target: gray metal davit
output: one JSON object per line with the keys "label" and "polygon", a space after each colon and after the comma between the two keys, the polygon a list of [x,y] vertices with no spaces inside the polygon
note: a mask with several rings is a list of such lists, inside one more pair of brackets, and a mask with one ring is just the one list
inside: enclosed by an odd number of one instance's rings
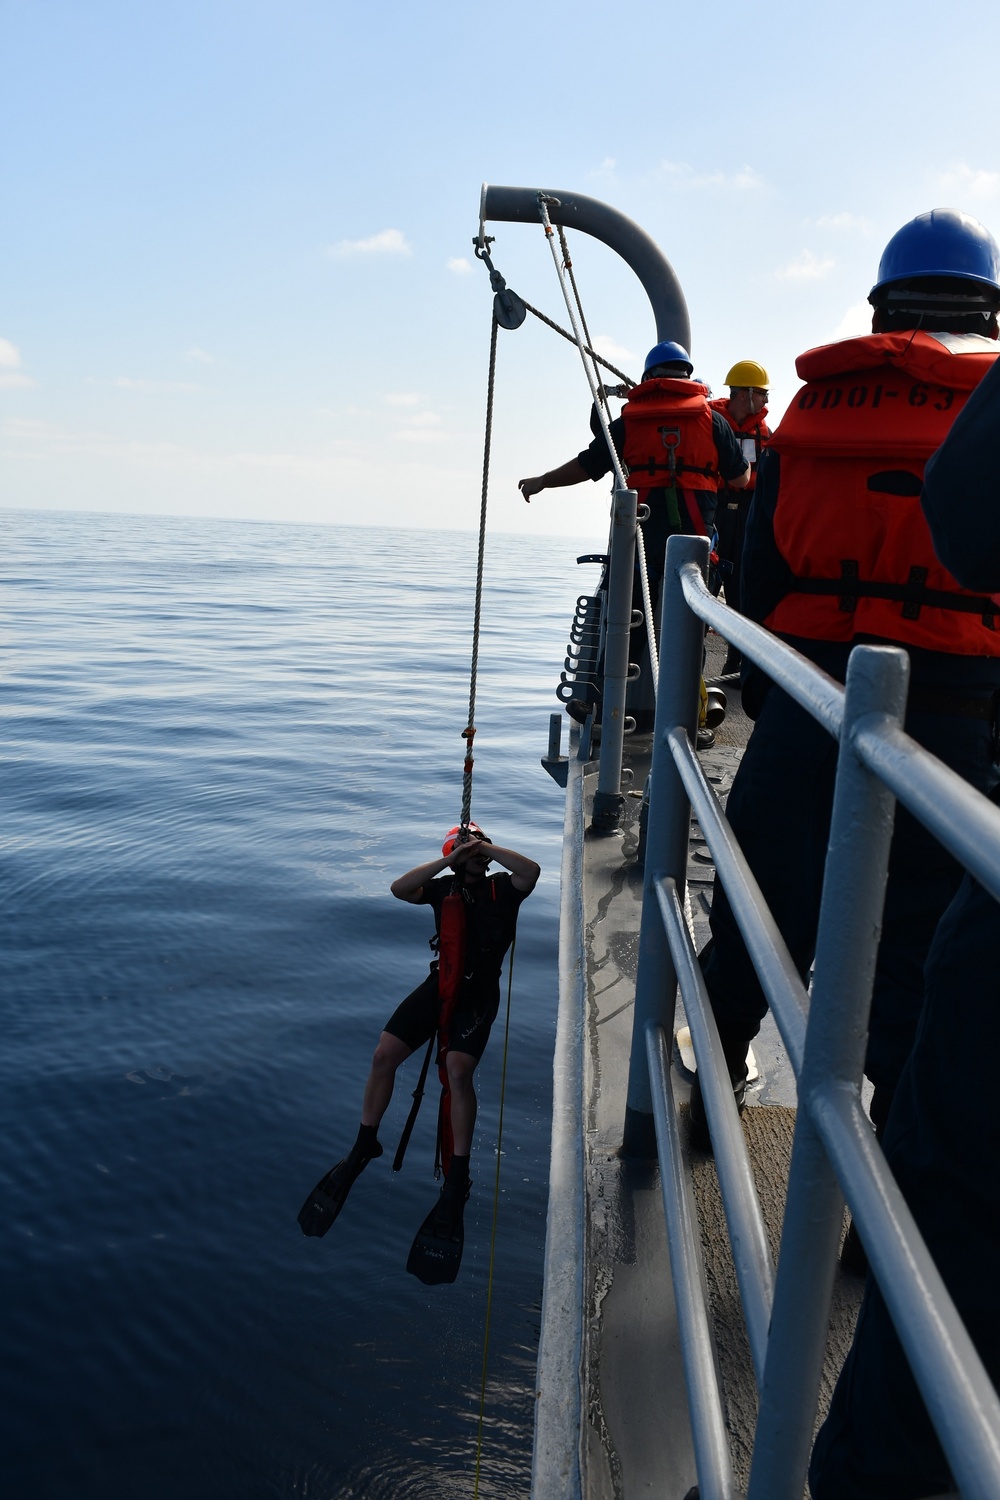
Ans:
{"label": "gray metal davit", "polygon": [[575,229],[599,240],[617,253],[635,273],[645,290],[654,314],[657,340],[674,340],[690,351],[691,328],[687,305],[676,273],[653,239],[631,219],[603,202],[581,194],[555,189],[484,185],[481,193],[480,224],[495,221],[539,224],[539,194],[546,196],[551,223]]}

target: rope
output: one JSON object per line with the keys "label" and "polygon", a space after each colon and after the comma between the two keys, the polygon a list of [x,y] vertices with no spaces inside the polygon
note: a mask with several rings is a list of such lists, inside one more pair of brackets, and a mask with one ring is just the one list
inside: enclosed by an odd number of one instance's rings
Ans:
{"label": "rope", "polygon": [[636,526],[636,549],[641,581],[644,609],[646,617],[647,635],[654,693],[658,692],[658,646],[652,608],[643,534],[641,526]]}
{"label": "rope", "polygon": [[472,651],[470,673],[470,690],[467,726],[462,735],[466,742],[466,752],[464,762],[462,804],[460,827],[467,829],[471,820],[472,780],[474,760],[472,752],[475,733],[475,710],[483,583],[488,489],[492,433],[498,324],[495,315],[492,321],[480,519]]}
{"label": "rope", "polygon": [[482,1452],[482,1443],[487,1377],[496,1239],[498,1218],[506,1071],[508,1054],[514,957],[516,946],[516,936],[511,947],[511,954],[508,969],[508,992],[500,1088],[500,1098],[496,1153],[496,1163],[487,1291],[480,1400],[477,1433],[475,1474],[473,1500],[478,1500]]}
{"label": "rope", "polygon": [[[522,298],[523,304],[527,310],[548,326],[570,342],[576,344],[576,340],[573,334],[564,329],[552,319]],[[585,351],[594,361],[617,376],[631,389],[636,383],[633,379],[601,356],[588,346]]]}
{"label": "rope", "polygon": [[594,404],[601,426],[615,474],[616,487],[621,490],[629,488],[616,450],[610,436],[606,411],[598,396],[594,374],[585,352],[582,334],[577,322],[577,317],[568,293],[555,245],[555,237],[549,217],[545,195],[538,194],[539,213],[550,248],[571,323]]}
{"label": "rope", "polygon": [[[567,273],[573,292],[576,306],[587,347],[591,347],[592,341],[583,308],[573,269],[573,265],[563,225],[558,225],[557,230],[563,257],[563,264]],[[606,400],[602,386],[597,386],[606,406]]]}

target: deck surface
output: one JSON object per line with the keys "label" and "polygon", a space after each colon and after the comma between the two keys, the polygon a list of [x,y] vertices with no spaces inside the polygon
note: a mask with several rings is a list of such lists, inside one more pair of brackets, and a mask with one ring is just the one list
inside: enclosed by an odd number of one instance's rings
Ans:
{"label": "deck surface", "polygon": [[[635,860],[641,793],[650,766],[650,736],[627,738],[625,764],[634,773],[620,830],[600,837],[588,829],[597,769],[585,777],[583,865],[586,1014],[583,1055],[585,1224],[584,1429],[581,1435],[583,1494],[589,1500],[626,1500],[655,1494],[659,1500],[682,1500],[696,1480],[657,1168],[619,1159],[630,1052],[643,875]],[[706,1273],[738,1484],[745,1488],[757,1402],[713,1162],[697,1154],[690,1162],[706,1254]],[[750,1090],[746,1133],[773,1249],[777,1249],[794,1118],[795,1080],[770,1017],[753,1046],[760,1076]],[[731,705],[714,747],[699,756],[706,774],[724,801],[752,726],[741,712],[738,688],[725,684]],[[690,910],[699,951],[707,939],[714,867],[699,828],[693,820],[688,865]],[[839,1275],[823,1406],[850,1341],[862,1283]],[[674,1086],[678,1099],[686,1101],[691,1079],[675,1046]],[[707,673],[718,672],[726,646],[710,635]]]}

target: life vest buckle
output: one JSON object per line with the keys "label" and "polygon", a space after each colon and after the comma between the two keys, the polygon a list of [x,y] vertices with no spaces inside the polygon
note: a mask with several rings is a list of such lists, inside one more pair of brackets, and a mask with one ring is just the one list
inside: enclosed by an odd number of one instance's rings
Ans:
{"label": "life vest buckle", "polygon": [[857,560],[841,560],[841,586],[842,590],[838,602],[839,611],[853,614],[858,608],[858,599],[859,565]]}
{"label": "life vest buckle", "polygon": [[[925,590],[928,576],[928,568],[919,566],[911,566],[908,576],[908,585],[916,589]],[[910,599],[903,603],[902,614],[903,618],[910,620],[915,620],[919,618],[922,606],[919,600]]]}

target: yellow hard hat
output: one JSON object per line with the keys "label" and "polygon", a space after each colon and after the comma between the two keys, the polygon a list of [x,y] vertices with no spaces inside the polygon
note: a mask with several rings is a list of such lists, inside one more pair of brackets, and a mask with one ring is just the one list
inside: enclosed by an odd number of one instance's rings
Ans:
{"label": "yellow hard hat", "polygon": [[725,378],[724,384],[731,388],[746,388],[768,390],[770,383],[767,372],[762,365],[752,360],[742,360],[734,364]]}

